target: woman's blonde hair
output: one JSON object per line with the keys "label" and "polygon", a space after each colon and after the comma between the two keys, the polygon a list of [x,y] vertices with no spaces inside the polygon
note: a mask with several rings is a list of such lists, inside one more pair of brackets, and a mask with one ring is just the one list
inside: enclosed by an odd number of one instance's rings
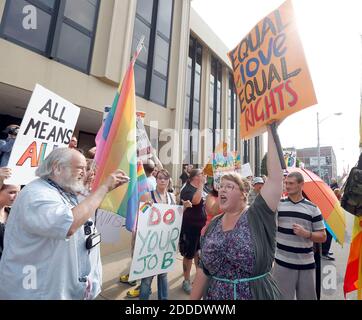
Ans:
{"label": "woman's blonde hair", "polygon": [[156,180],[160,174],[161,174],[167,178],[168,179],[170,179],[170,175],[168,171],[165,169],[163,168],[159,170],[158,171],[156,175]]}
{"label": "woman's blonde hair", "polygon": [[250,182],[245,178],[242,178],[239,173],[233,172],[232,172],[224,174],[221,178],[221,180],[226,180],[231,181],[237,184],[238,185],[241,192],[249,193],[251,188],[250,186]]}

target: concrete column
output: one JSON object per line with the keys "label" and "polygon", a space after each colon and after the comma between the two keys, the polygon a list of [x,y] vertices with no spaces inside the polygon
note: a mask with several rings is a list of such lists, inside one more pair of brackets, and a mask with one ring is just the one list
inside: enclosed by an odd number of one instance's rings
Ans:
{"label": "concrete column", "polygon": [[174,1],[174,19],[172,37],[172,51],[171,58],[174,59],[172,64],[177,66],[177,70],[170,70],[169,79],[169,90],[171,87],[170,82],[175,89],[174,94],[170,93],[173,97],[170,97],[170,103],[175,105],[172,118],[173,126],[175,130],[175,145],[172,151],[172,157],[176,163],[172,163],[172,176],[175,187],[180,183],[178,178],[182,171],[183,151],[183,143],[184,143],[182,134],[184,126],[186,95],[187,66],[190,32],[190,18],[191,0],[185,1]]}
{"label": "concrete column", "polygon": [[0,0],[0,22],[1,24],[4,9],[6,0]]}
{"label": "concrete column", "polygon": [[206,164],[210,155],[209,155],[207,151],[207,147],[208,139],[212,139],[212,136],[209,136],[207,129],[209,128],[209,109],[210,85],[211,63],[211,54],[208,48],[204,47],[203,46],[202,61],[201,89],[200,106],[200,138],[199,142],[200,148],[200,156],[202,158],[198,161],[203,164]]}
{"label": "concrete column", "polygon": [[228,122],[228,115],[229,117],[231,111],[229,107],[228,91],[229,89],[228,73],[228,69],[227,67],[223,65],[222,68],[222,98],[221,113],[222,121],[221,119],[221,124],[222,134],[221,141],[227,142],[228,146],[228,150],[230,150],[230,141],[228,140],[228,136],[227,133],[229,128],[230,130],[230,125]]}

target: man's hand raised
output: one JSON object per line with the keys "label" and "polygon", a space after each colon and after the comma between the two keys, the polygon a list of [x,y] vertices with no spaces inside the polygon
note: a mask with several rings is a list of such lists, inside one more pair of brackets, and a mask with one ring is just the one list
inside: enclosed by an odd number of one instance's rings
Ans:
{"label": "man's hand raised", "polygon": [[125,173],[125,172],[121,170],[117,170],[112,173],[109,176],[106,180],[104,184],[107,187],[108,191],[109,192],[118,187],[124,184],[124,183],[128,183],[130,179]]}

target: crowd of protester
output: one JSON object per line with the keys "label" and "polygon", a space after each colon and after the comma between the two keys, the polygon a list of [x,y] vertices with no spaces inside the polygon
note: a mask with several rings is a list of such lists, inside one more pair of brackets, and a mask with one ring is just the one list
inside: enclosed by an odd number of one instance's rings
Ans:
{"label": "crowd of protester", "polygon": [[[313,243],[323,243],[322,255],[325,259],[334,260],[330,251],[332,237],[325,227],[319,208],[303,197],[303,176],[299,173],[287,173],[282,171],[273,136],[268,131],[268,176],[243,178],[237,173],[228,173],[222,176],[220,185],[215,184],[212,176],[207,176],[202,168],[196,168],[190,164],[184,164],[177,195],[169,172],[149,160],[144,166],[149,191],[141,200],[154,204],[183,205],[184,210],[179,242],[179,251],[183,258],[183,276],[182,289],[193,299],[223,300],[230,299],[316,299],[315,276],[315,262],[313,254]],[[102,267],[98,245],[88,245],[88,237],[97,235],[96,227],[91,218],[107,193],[128,181],[128,177],[120,169],[113,172],[97,190],[91,190],[96,168],[94,161],[95,147],[85,152],[77,148],[77,138],[72,136],[69,148],[57,148],[41,163],[36,172],[38,178],[24,187],[3,183],[12,175],[7,163],[19,126],[11,125],[4,130],[8,137],[0,142],[0,299],[94,299],[101,292],[102,278]],[[127,292],[128,298],[150,299],[153,276],[130,282],[128,273],[120,276],[120,282],[136,287]],[[158,299],[168,299],[168,282],[167,273],[157,274],[157,287]],[[36,286],[30,290],[24,285],[24,274],[28,272],[31,279],[32,266],[37,273]],[[331,187],[339,200],[342,193],[336,181],[332,181]],[[190,276],[193,265],[196,270],[195,280]],[[131,249],[131,256],[134,248],[135,235],[134,231]]]}

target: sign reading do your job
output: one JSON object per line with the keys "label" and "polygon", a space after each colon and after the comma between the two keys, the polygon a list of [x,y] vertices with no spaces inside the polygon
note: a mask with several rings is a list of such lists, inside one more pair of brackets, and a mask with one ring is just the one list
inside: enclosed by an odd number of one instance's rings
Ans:
{"label": "sign reading do your job", "polygon": [[235,49],[228,53],[234,72],[234,80],[240,102],[241,110],[240,125],[242,138],[250,138],[265,131],[266,125],[274,120],[281,120],[291,114],[317,103],[312,82],[295,22],[293,8],[290,0],[288,0],[276,10],[259,22],[245,38],[239,44]]}
{"label": "sign reading do your job", "polygon": [[52,92],[37,84],[34,90],[23,119],[15,142],[10,157],[8,167],[12,168],[12,177],[6,182],[13,184],[27,184],[35,178],[35,171],[41,161],[45,159],[52,150],[58,147],[66,147],[69,143],[73,134],[80,110],[79,108]]}
{"label": "sign reading do your job", "polygon": [[130,281],[169,272],[173,269],[178,245],[183,213],[183,207],[181,206],[162,204],[154,204],[153,206],[141,205],[139,212],[135,246],[129,279]]}

